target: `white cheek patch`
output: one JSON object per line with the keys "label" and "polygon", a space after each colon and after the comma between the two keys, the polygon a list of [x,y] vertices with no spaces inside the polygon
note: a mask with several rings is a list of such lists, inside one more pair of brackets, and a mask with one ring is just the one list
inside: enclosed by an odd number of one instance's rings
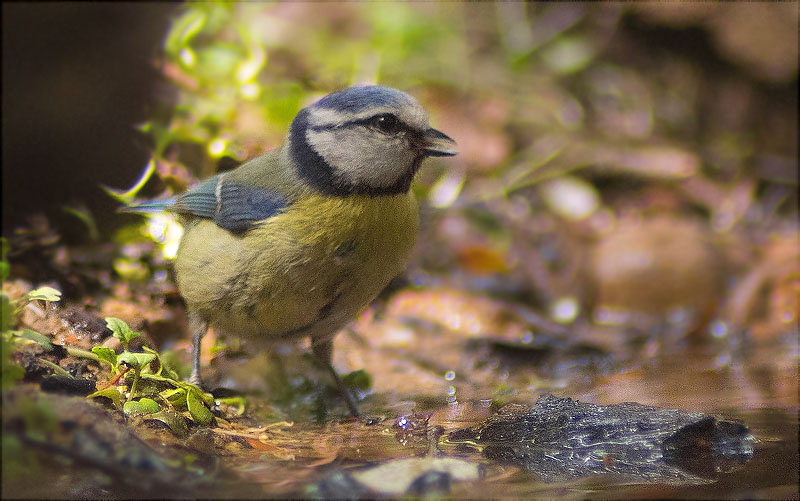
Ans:
{"label": "white cheek patch", "polygon": [[334,178],[349,184],[364,185],[378,188],[391,186],[408,173],[412,166],[414,158],[408,143],[402,136],[393,137],[385,135],[362,126],[317,131],[308,130],[306,136],[307,142],[333,169]]}

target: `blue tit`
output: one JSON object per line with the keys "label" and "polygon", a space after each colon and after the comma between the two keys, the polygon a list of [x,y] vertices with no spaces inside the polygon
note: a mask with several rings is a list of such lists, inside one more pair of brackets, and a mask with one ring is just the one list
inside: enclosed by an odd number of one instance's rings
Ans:
{"label": "blue tit", "polygon": [[210,325],[224,333],[264,340],[284,340],[310,336],[314,357],[330,371],[354,415],[358,414],[356,403],[331,365],[333,336],[403,270],[418,233],[418,206],[409,186],[425,157],[457,155],[456,143],[448,136],[429,126],[429,117],[414,97],[393,88],[378,86],[356,86],[332,93],[300,111],[292,122],[284,145],[236,168],[203,181],[190,190],[172,199],[151,201],[129,208],[135,211],[167,210],[180,215],[185,229],[174,264],[178,289],[186,302],[194,345],[192,380],[200,383],[200,341]]}

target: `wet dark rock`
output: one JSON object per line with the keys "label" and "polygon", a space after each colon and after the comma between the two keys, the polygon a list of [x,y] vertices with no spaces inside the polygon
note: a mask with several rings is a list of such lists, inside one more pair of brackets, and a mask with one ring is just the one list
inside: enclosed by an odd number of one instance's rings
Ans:
{"label": "wet dark rock", "polygon": [[717,421],[711,416],[689,425],[685,426],[664,441],[663,448],[663,456],[665,461],[682,469],[704,477],[714,478],[718,473],[731,471],[741,464],[743,455],[752,455],[752,441],[744,443],[742,437],[749,436],[747,427],[739,423],[724,421]]}
{"label": "wet dark rock", "polygon": [[57,375],[45,377],[41,383],[41,389],[46,392],[53,393],[60,393],[68,395],[86,396],[96,391],[96,382],[90,380]]}
{"label": "wet dark rock", "polygon": [[748,461],[752,457],[755,438],[744,425],[720,420],[704,414],[652,407],[631,403],[601,406],[545,394],[531,407],[515,404],[507,405],[476,429],[454,431],[448,437],[450,442],[469,441],[483,445],[483,456],[501,463],[517,465],[540,476],[546,482],[561,481],[592,475],[618,475],[634,480],[672,484],[691,483],[705,483],[715,478],[719,472],[732,470]]}
{"label": "wet dark rock", "polygon": [[65,363],[63,368],[71,375],[77,378],[94,378],[95,376],[93,372],[92,373],[88,366],[97,363],[86,359],[75,359]]}
{"label": "wet dark rock", "polygon": [[422,496],[438,494],[446,494],[450,492],[451,484],[451,476],[448,472],[436,471],[429,471],[416,478],[410,485],[406,494],[413,496]]}
{"label": "wet dark rock", "polygon": [[346,471],[337,471],[330,474],[309,488],[308,494],[312,497],[326,499],[358,499],[368,497],[374,497],[376,493],[372,492],[357,481]]}
{"label": "wet dark rock", "polygon": [[37,382],[46,376],[52,374],[53,369],[42,362],[39,357],[33,354],[24,352],[19,352],[14,355],[16,363],[24,369],[25,373],[25,380],[28,381]]}
{"label": "wet dark rock", "polygon": [[50,343],[49,346],[44,349],[43,353],[47,356],[54,361],[60,360],[66,357],[68,353],[65,347],[58,344]]}

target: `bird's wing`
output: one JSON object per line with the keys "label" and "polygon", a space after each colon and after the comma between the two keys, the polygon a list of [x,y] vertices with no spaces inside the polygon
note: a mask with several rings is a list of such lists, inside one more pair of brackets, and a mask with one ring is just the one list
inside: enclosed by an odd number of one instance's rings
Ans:
{"label": "bird's wing", "polygon": [[219,226],[234,233],[243,232],[251,228],[254,223],[271,217],[279,213],[288,206],[288,200],[284,195],[267,189],[245,186],[233,180],[225,179],[227,174],[223,173],[203,181],[190,190],[178,196],[166,209],[179,214],[211,219]]}

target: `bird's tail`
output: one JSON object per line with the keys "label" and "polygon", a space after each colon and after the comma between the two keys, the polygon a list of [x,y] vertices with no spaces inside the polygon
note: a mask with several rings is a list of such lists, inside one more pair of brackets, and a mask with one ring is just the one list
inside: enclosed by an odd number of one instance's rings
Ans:
{"label": "bird's tail", "polygon": [[119,208],[117,212],[138,213],[152,213],[161,212],[167,209],[173,205],[177,197],[171,197],[171,198],[151,200],[130,204]]}

